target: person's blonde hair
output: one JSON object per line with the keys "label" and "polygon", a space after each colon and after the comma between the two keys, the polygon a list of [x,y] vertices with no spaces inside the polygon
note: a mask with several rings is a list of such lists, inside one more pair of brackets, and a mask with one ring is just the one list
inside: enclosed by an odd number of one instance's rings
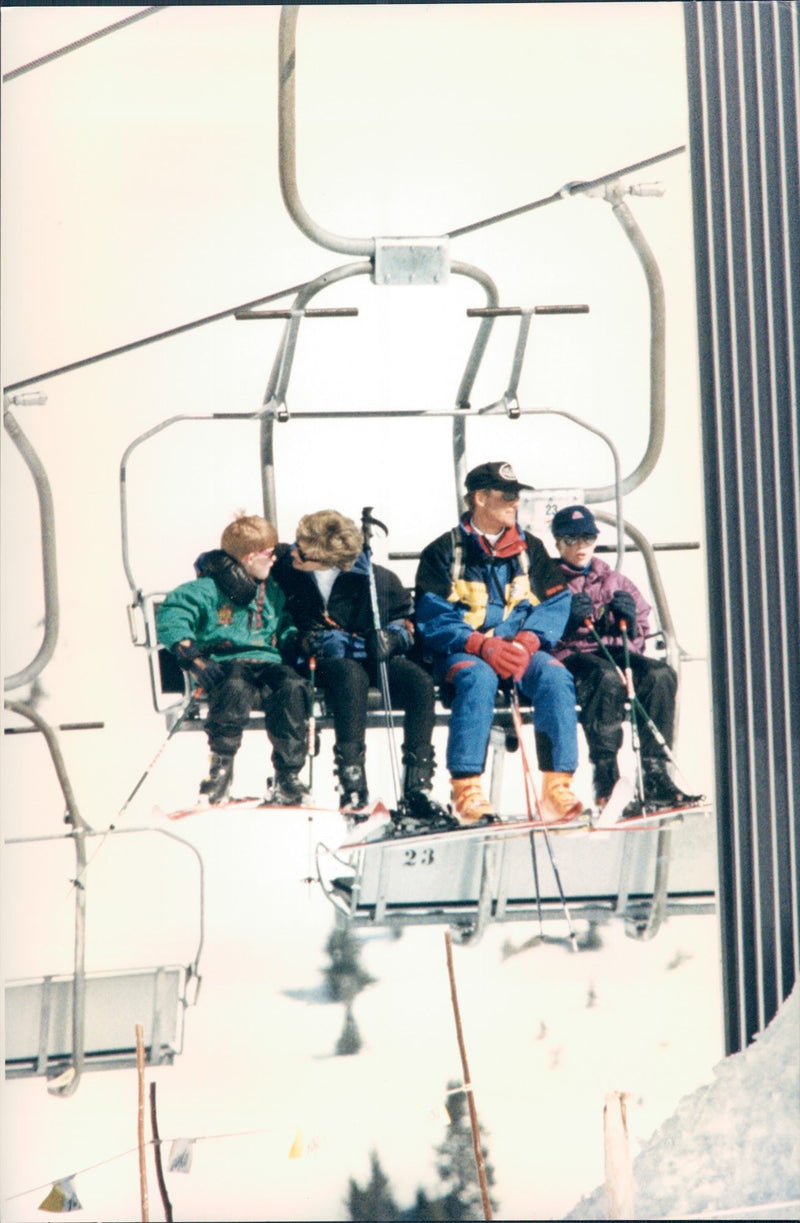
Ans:
{"label": "person's blonde hair", "polygon": [[303,516],[297,525],[296,538],[306,559],[343,570],[350,569],[363,548],[363,536],[355,522],[335,510],[327,509]]}
{"label": "person's blonde hair", "polygon": [[278,539],[277,532],[273,525],[260,516],[240,514],[222,532],[220,547],[231,556],[238,560],[252,552],[257,552],[276,547]]}

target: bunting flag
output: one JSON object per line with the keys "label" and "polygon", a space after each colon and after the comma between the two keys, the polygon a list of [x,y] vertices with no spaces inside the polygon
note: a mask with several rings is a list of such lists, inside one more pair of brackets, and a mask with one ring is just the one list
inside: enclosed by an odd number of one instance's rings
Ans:
{"label": "bunting flag", "polygon": [[38,1207],[38,1210],[53,1213],[58,1213],[84,1209],[77,1195],[73,1182],[73,1177],[69,1175],[54,1182],[50,1191],[47,1196]]}
{"label": "bunting flag", "polygon": [[182,1138],[173,1140],[170,1146],[168,1172],[190,1173],[191,1168],[195,1139]]}
{"label": "bunting flag", "polygon": [[327,1141],[324,1133],[317,1133],[306,1139],[302,1129],[298,1127],[288,1153],[288,1159],[295,1160],[310,1156],[323,1147]]}

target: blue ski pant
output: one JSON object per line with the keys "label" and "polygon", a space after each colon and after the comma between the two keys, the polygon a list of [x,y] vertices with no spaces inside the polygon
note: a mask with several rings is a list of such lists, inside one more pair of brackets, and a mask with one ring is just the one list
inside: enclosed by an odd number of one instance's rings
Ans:
{"label": "blue ski pant", "polygon": [[[499,677],[489,664],[473,655],[465,652],[451,654],[435,661],[436,679],[452,686],[453,696],[447,750],[447,766],[450,774],[463,776],[480,775],[484,771]],[[578,765],[577,720],[573,679],[565,667],[545,651],[539,650],[533,656],[518,686],[520,692],[532,702],[538,762],[541,770],[574,773]]]}

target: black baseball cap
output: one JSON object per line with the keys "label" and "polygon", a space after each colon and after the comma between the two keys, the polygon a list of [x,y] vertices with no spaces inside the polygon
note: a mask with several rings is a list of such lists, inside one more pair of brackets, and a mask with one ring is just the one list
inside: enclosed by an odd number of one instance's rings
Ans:
{"label": "black baseball cap", "polygon": [[532,489],[532,486],[519,481],[510,463],[506,462],[488,462],[475,467],[466,476],[466,492],[472,492],[483,489],[494,489],[504,491],[514,491],[518,492],[523,489]]}

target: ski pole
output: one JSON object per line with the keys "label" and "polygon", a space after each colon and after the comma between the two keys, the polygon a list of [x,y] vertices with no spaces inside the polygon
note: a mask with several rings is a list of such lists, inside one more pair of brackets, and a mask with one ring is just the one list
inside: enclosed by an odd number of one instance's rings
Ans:
{"label": "ski pole", "polygon": [[641,755],[641,746],[639,737],[635,703],[635,696],[629,650],[627,623],[624,618],[620,618],[619,625],[623,643],[624,668],[628,710],[631,724],[632,743],[636,764],[636,779],[638,791],[638,798],[643,814],[645,811],[644,785]]}
{"label": "ski pole", "polygon": [[[316,726],[315,711],[316,689],[315,683],[316,673],[316,658],[313,654],[309,659],[309,673],[311,688],[310,710],[307,725],[307,749],[309,764],[309,791],[313,788],[313,765],[316,748]],[[310,812],[307,817],[308,835],[308,872],[303,881],[308,884],[308,898],[311,899],[311,885],[315,880],[312,872],[313,860],[313,817]]]}
{"label": "ski pole", "polygon": [[316,677],[316,658],[313,654],[308,661],[311,692],[310,710],[307,723],[307,751],[309,762],[309,790],[313,784],[313,763],[316,750],[316,724],[315,711],[316,689],[315,683]]}
{"label": "ski pole", "polygon": [[115,819],[104,832],[94,852],[79,872],[75,882],[78,886],[82,886],[87,870],[103,847],[108,836],[115,831],[119,822],[141,787],[157,763],[171,739],[185,719],[188,713],[191,701],[187,698],[178,716],[171,726],[164,740],[156,753],[142,774],[120,809]]}
{"label": "ski pole", "polygon": [[[522,759],[523,765],[523,776],[527,813],[532,819],[535,814],[541,821],[541,813],[539,809],[538,799],[527,765],[527,761],[523,751]],[[530,830],[529,836],[534,884],[540,937],[544,937],[538,869],[538,862],[535,847],[534,831]],[[521,726],[521,715],[518,723],[514,715],[515,709],[518,713],[518,704],[515,692],[512,687],[508,694],[512,710],[512,718],[519,743],[522,749],[520,734]],[[533,792],[533,803],[530,797]]]}
{"label": "ski pole", "polygon": [[[540,821],[547,851],[569,932],[569,940],[573,951],[578,951],[576,936],[560,875],[546,825],[543,818],[539,801],[532,780],[532,772],[522,734],[523,727],[517,691],[512,687],[511,696],[512,719],[516,730],[522,756],[523,770],[533,789],[537,814]],[[539,894],[538,876],[536,880],[537,896],[537,903]]]}
{"label": "ski pole", "polygon": [[[390,761],[396,807],[400,804],[399,770],[394,730],[394,723],[389,690],[387,660],[378,658],[378,669],[388,737]],[[372,507],[364,507],[362,511],[362,529],[364,541],[364,550],[367,560],[370,596],[374,630],[378,639],[381,629],[380,612],[370,543],[372,526],[378,526],[388,535],[387,527],[372,516]]]}
{"label": "ski pole", "polygon": [[[664,736],[646,710],[638,695],[634,693],[634,701],[638,710],[654,739],[663,750],[671,764],[678,768],[677,762]],[[617,671],[624,685],[626,683],[624,673],[614,660],[591,620],[587,617],[585,624],[591,632],[604,655]]]}

